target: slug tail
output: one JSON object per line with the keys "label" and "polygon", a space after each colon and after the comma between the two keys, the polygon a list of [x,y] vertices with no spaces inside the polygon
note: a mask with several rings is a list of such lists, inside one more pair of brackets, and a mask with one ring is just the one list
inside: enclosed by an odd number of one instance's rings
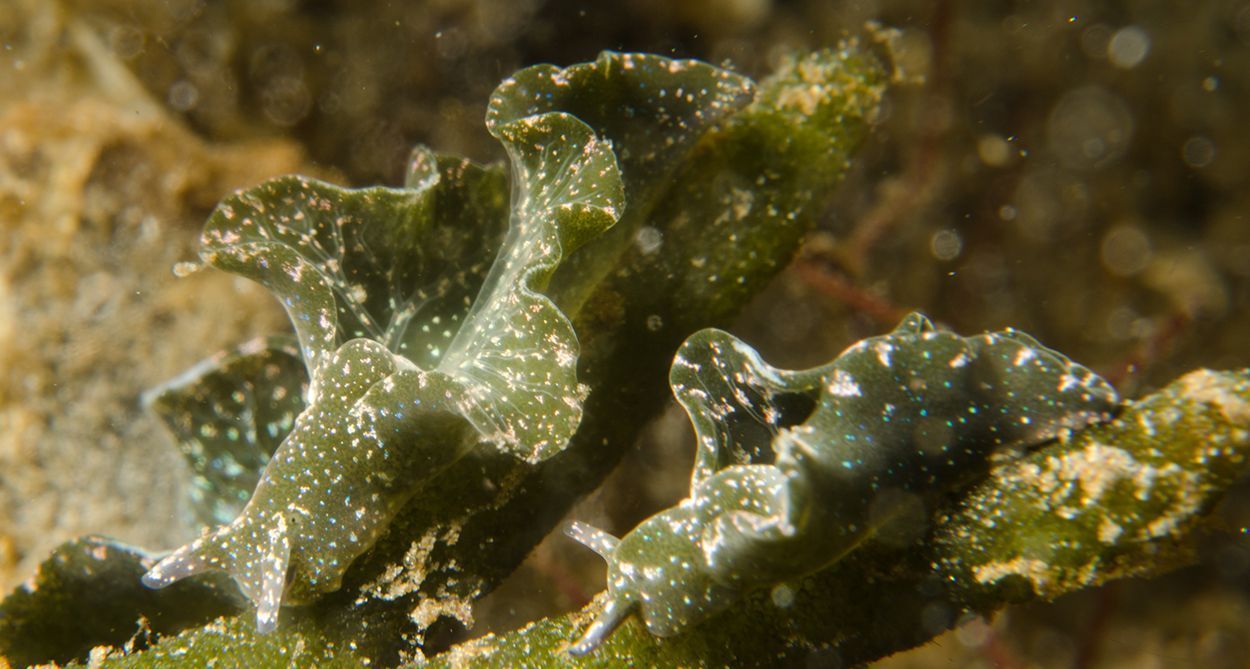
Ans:
{"label": "slug tail", "polygon": [[563,529],[566,535],[594,551],[606,560],[610,561],[621,539],[580,521],[572,521]]}
{"label": "slug tail", "polygon": [[281,601],[285,586],[290,559],[290,544],[285,519],[281,514],[276,514],[276,523],[268,532],[268,548],[262,562],[260,596],[257,602],[257,631],[262,634],[272,632],[276,627]]}
{"label": "slug tail", "polygon": [[161,560],[141,577],[142,584],[152,589],[161,589],[190,576],[217,568],[216,560],[206,553],[206,549],[211,536],[199,539],[177,550]]}
{"label": "slug tail", "polygon": [[567,649],[570,654],[577,657],[584,656],[593,651],[605,641],[634,611],[635,607],[632,601],[628,603],[616,598],[610,598],[604,609],[579,640]]}
{"label": "slug tail", "polygon": [[148,588],[162,588],[184,578],[207,571],[224,571],[232,577],[245,597],[256,606],[257,630],[262,633],[272,631],[276,626],[291,565],[291,534],[285,514],[274,512],[265,523],[257,516],[247,514],[175,551],[152,567],[141,579]]}
{"label": "slug tail", "polygon": [[[637,608],[634,602],[609,594],[607,603],[602,611],[579,640],[567,649],[572,656],[583,656],[591,652],[604,642]],[[611,565],[616,551],[620,543],[620,539],[588,524],[576,520],[565,526],[564,531],[566,535],[594,551]]]}

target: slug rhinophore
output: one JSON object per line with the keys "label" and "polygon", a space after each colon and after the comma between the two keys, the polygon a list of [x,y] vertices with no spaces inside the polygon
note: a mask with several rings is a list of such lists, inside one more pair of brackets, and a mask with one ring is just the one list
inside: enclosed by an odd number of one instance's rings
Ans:
{"label": "slug rhinophore", "polygon": [[992,453],[1034,445],[1111,416],[1119,401],[1115,390],[1097,375],[1014,329],[968,337],[938,331],[923,315],[912,313],[891,333],[857,342],[825,366],[802,371],[779,370],[768,365],[747,345],[720,330],[703,330],[691,336],[680,349],[670,372],[671,387],[695,425],[697,451],[689,497],[676,506],[651,516],[620,540],[585,524],[573,522],[565,532],[606,558],[609,573],[606,606],[569,652],[583,655],[598,646],[630,615],[637,613],[653,635],[669,637],[727,608],[751,590],[802,577],[838,561],[890,519],[889,501],[906,495],[932,512],[943,496],[986,473]]}

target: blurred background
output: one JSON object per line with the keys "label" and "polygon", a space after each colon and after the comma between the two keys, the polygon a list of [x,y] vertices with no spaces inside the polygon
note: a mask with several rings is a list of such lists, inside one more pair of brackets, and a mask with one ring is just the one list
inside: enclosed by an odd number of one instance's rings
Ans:
{"label": "blurred background", "polygon": [[[859,338],[886,330],[913,308],[965,334],[1014,325],[1105,375],[1132,398],[1197,367],[1232,368],[1250,365],[1250,2],[976,2],[896,0],[485,1],[281,0],[0,0],[0,587],[15,587],[59,541],[96,532],[152,547],[170,547],[193,535],[180,489],[186,472],[169,438],[137,402],[138,394],[224,346],[287,327],[279,309],[260,288],[210,271],[174,281],[169,267],[192,258],[200,225],[220,196],[278,174],[300,171],[350,185],[399,184],[407,152],[417,143],[487,162],[502,155],[481,124],[488,96],[500,79],[533,62],[571,64],[611,49],[700,58],[761,78],[787,54],[869,37],[868,21],[886,27],[898,79],[869,142],[800,256],[733,327],[776,365],[798,367],[822,363]],[[1250,663],[1250,492],[1233,492],[1209,527],[1200,565],[1151,583],[1127,582],[969,622],[926,647],[880,663],[884,667],[1243,667]],[[693,446],[683,414],[673,408],[653,426],[612,480],[573,514],[619,533],[685,494]],[[581,604],[602,587],[602,563],[563,538],[553,537],[478,611],[479,629],[504,630]]]}

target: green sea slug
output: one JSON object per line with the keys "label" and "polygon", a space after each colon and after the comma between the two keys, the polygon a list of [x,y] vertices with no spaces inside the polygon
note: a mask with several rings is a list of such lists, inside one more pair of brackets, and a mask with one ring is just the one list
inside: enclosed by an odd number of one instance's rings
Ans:
{"label": "green sea slug", "polygon": [[[346,190],[305,178],[285,177],[233,196],[218,207],[204,230],[201,255],[207,263],[257,280],[278,295],[292,320],[309,377],[307,404],[264,469],[256,488],[240,515],[159,561],[142,579],[156,589],[207,569],[227,571],[257,608],[258,629],[273,630],[281,604],[302,603],[339,588],[346,568],[378,539],[399,509],[432,477],[477,448],[492,448],[535,463],[562,451],[579,424],[586,388],[575,379],[579,345],[570,322],[542,291],[563,257],[615,223],[623,207],[623,186],[612,148],[579,119],[559,111],[515,117],[497,112],[497,107],[517,104],[505,86],[493,98],[487,126],[509,152],[513,181],[511,212],[504,236],[490,235],[492,207],[470,208],[478,191],[494,192],[489,170],[417,150],[406,188]],[[489,270],[459,262],[449,248],[478,257],[474,242],[496,242],[501,250]],[[460,227],[446,225],[460,216]]]}
{"label": "green sea slug", "polygon": [[566,532],[607,559],[609,572],[607,605],[570,652],[589,653],[635,612],[655,636],[671,636],[732,605],[750,590],[794,580],[836,562],[910,504],[931,513],[943,496],[986,472],[992,454],[1037,444],[1111,416],[1119,404],[1115,390],[1096,374],[1014,330],[964,337],[937,330],[923,315],[910,314],[893,332],[856,343],[827,365],[803,371],[784,371],[769,366],[747,345],[720,330],[702,330],[682,345],[671,369],[670,382],[696,429],[697,451],[689,497],[676,506],[656,514],[619,540],[587,525],[574,522]]}

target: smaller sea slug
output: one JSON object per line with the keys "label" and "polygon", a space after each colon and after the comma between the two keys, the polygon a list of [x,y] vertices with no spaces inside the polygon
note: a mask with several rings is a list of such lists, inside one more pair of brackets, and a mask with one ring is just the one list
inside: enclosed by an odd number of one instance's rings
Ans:
{"label": "smaller sea slug", "polygon": [[652,634],[669,637],[731,606],[747,592],[802,577],[838,561],[886,522],[879,503],[904,496],[921,503],[930,515],[943,496],[986,473],[991,454],[1035,445],[1112,416],[1119,403],[1115,390],[1101,377],[1014,329],[968,337],[937,330],[923,315],[912,313],[893,332],[856,343],[827,365],[799,372],[771,368],[747,345],[720,330],[703,330],[691,336],[680,349],[670,372],[670,383],[694,424],[698,446],[689,497],[674,507],[650,517],[620,540],[583,523],[572,523],[566,533],[606,558],[609,570],[607,605],[569,652],[580,656],[596,648],[630,615],[637,614]]}

